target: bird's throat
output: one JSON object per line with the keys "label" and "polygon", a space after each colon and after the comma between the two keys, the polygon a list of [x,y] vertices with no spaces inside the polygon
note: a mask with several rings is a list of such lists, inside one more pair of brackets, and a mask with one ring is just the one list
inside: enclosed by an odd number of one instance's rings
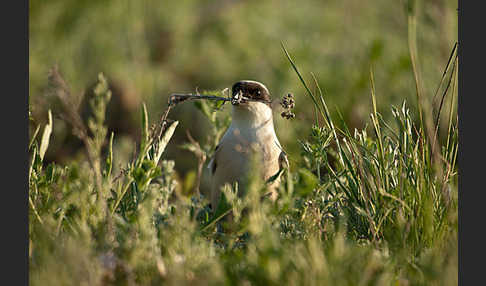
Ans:
{"label": "bird's throat", "polygon": [[232,106],[232,123],[233,127],[240,128],[260,128],[264,126],[270,124],[273,128],[273,121],[272,110],[267,104],[259,102],[248,102],[248,103],[237,105]]}

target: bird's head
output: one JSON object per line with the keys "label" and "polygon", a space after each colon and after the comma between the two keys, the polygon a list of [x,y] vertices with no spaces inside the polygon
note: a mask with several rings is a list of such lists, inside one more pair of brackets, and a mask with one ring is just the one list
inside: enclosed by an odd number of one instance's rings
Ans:
{"label": "bird's head", "polygon": [[272,119],[271,97],[269,92],[265,85],[259,82],[250,80],[242,80],[235,83],[232,87],[232,94],[233,114],[234,119],[239,119],[237,117],[242,120],[246,120],[258,122],[264,120]]}
{"label": "bird's head", "polygon": [[243,80],[235,83],[232,87],[232,105],[238,105],[242,104],[243,106],[251,102],[259,102],[264,103],[269,105],[271,101],[270,94],[266,86],[261,83],[256,81],[247,80]]}

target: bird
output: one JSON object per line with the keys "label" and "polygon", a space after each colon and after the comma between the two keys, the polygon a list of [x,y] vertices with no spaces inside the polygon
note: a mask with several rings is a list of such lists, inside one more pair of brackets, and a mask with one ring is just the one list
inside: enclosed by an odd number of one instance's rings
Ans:
{"label": "bird", "polygon": [[[267,181],[272,178],[267,195],[274,201],[278,196],[276,189],[280,182],[280,175],[284,169],[288,168],[288,158],[277,137],[274,126],[270,92],[264,84],[251,80],[241,80],[233,84],[231,91],[231,100],[232,108],[230,125],[217,145],[208,166],[211,176],[211,182],[210,203],[213,210],[217,207],[221,198],[222,188],[226,183],[231,184],[238,181],[238,195],[241,196],[244,191],[246,180],[251,176],[259,175],[263,180]],[[261,173],[256,175],[252,168],[251,161],[255,159]]]}

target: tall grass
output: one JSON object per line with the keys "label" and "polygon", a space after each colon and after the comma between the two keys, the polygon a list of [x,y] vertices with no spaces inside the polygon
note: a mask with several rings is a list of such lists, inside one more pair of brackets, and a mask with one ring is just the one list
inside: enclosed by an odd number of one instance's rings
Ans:
{"label": "tall grass", "polygon": [[[376,107],[380,95],[375,92],[373,71],[370,72],[370,125],[360,130],[349,130],[342,118],[333,118],[329,113],[325,94],[312,74],[317,94],[313,92],[286,49],[282,46],[289,61],[318,112],[319,120],[313,125],[307,138],[298,138],[304,162],[288,169],[279,190],[280,196],[275,203],[261,198],[266,185],[256,178],[250,183],[245,196],[237,197],[234,187],[226,188],[224,194],[234,219],[226,222],[225,232],[220,230],[219,214],[211,211],[204,196],[197,194],[189,199],[175,190],[174,162],[164,160],[164,152],[179,123],[165,117],[151,125],[145,104],[141,108],[141,142],[131,160],[124,163],[120,172],[114,172],[113,161],[118,155],[112,148],[118,137],[112,133],[108,136],[104,120],[110,94],[105,77],[100,74],[91,103],[91,116],[86,123],[68,103],[72,93],[60,74],[56,70],[50,82],[66,107],[61,115],[84,144],[86,156],[63,165],[43,162],[54,125],[51,113],[41,135],[41,125],[33,132],[29,148],[31,159],[29,173],[29,255],[30,281],[32,285],[161,285],[208,285],[230,284],[235,285],[457,285],[457,121],[454,101],[457,96],[455,64],[450,75],[452,85],[447,125],[448,135],[444,142],[437,140],[437,160],[432,159],[432,139],[424,124],[413,122],[415,110],[405,104],[390,109],[395,122],[385,122]],[[201,103],[200,109],[214,125],[214,142],[227,125],[227,121],[216,116],[211,106]],[[210,156],[212,141],[202,146],[195,142],[184,147]]]}
{"label": "tall grass", "polygon": [[[412,107],[416,105],[414,78],[410,73],[412,66],[409,54],[406,1],[376,0],[370,3],[358,0],[342,1],[305,0],[301,3],[293,0],[247,1],[222,1],[222,5],[215,5],[214,1],[187,0],[183,3],[172,1],[145,0],[144,4],[115,2],[51,0],[47,3],[29,3],[29,95],[31,116],[38,122],[46,123],[48,109],[57,110],[53,102],[44,97],[46,71],[53,63],[58,62],[73,91],[91,91],[100,70],[106,75],[112,92],[106,123],[109,130],[116,130],[115,150],[118,144],[129,145],[129,140],[138,140],[140,110],[139,105],[145,100],[150,115],[155,119],[167,101],[167,95],[175,91],[193,92],[197,89],[221,89],[240,79],[251,78],[264,82],[276,98],[291,91],[298,100],[304,95],[297,77],[280,51],[279,41],[284,40],[301,67],[315,73],[320,86],[325,90],[330,113],[337,119],[336,105],[351,129],[355,127],[362,128],[371,108],[369,97],[369,65],[373,63],[378,95],[377,107],[387,122],[393,120],[388,107],[392,104],[399,105],[405,98]],[[440,1],[417,1],[417,41],[422,84],[425,92],[435,89],[452,43],[457,39],[457,0]],[[193,108],[187,105],[174,111],[180,124],[173,138],[166,158],[177,159],[176,171],[188,184],[196,172],[191,152],[177,147],[187,141],[185,130],[190,130],[192,136],[202,144],[211,125]],[[286,147],[287,152],[297,154],[300,148],[296,138],[303,138],[313,121],[311,100],[303,100],[295,107],[299,117],[290,124],[285,120],[277,118],[275,122],[280,140]],[[56,124],[56,130],[46,155],[47,162],[70,160],[71,154],[81,151],[68,125],[61,122]],[[203,194],[209,187],[204,179],[200,184]],[[445,128],[440,128],[438,136],[446,136]],[[414,110],[413,115],[418,118],[418,110]],[[131,156],[131,149],[123,152]],[[310,89],[314,86],[310,78]]]}

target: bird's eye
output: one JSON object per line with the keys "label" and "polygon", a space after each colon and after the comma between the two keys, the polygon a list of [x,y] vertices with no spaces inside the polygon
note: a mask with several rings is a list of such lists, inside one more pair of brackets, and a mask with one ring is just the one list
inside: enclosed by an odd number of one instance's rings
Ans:
{"label": "bird's eye", "polygon": [[257,90],[256,93],[257,96],[260,96],[261,95],[261,91],[259,90]]}

